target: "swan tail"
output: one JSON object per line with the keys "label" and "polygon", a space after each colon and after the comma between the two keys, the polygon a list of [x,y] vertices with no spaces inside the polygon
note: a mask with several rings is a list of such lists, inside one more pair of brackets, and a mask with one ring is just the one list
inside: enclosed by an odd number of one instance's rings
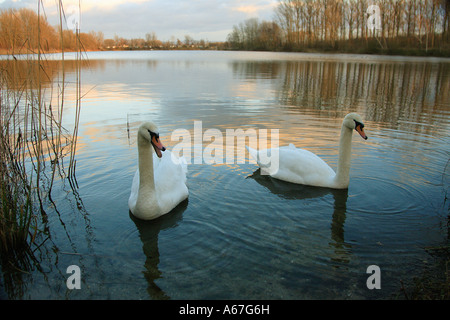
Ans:
{"label": "swan tail", "polygon": [[[271,149],[257,150],[246,146],[247,149],[252,158],[256,161],[257,164],[260,168],[263,175],[271,175],[277,171],[278,167],[276,169],[272,167],[271,157],[272,151]],[[266,160],[271,160],[269,161]]]}
{"label": "swan tail", "polygon": [[248,146],[246,146],[246,148],[248,151],[251,157],[258,163],[258,151],[255,149],[251,148]]}
{"label": "swan tail", "polygon": [[183,172],[186,176],[188,170],[187,165],[187,161],[185,157],[180,157],[182,158],[179,158],[180,164]]}

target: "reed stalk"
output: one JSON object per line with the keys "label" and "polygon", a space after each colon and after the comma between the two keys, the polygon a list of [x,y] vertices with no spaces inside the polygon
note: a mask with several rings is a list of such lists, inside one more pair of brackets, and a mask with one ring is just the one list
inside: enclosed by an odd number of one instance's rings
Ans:
{"label": "reed stalk", "polygon": [[[0,227],[0,261],[4,268],[4,262],[18,261],[15,267],[24,270],[23,258],[16,258],[22,255],[32,255],[34,250],[40,245],[36,242],[43,229],[42,225],[47,221],[47,213],[43,204],[46,196],[50,198],[53,183],[57,173],[65,180],[67,170],[73,180],[75,173],[75,154],[81,104],[81,56],[82,44],[78,45],[80,52],[76,64],[76,116],[74,120],[74,129],[71,133],[62,126],[66,83],[64,54],[63,23],[64,12],[62,1],[57,2],[60,15],[60,39],[62,55],[62,83],[57,84],[57,107],[52,106],[52,97],[55,84],[51,73],[47,70],[49,66],[40,42],[40,30],[42,1],[38,1],[38,48],[33,48],[31,39],[26,39],[27,51],[24,58],[16,58],[15,51],[23,52],[24,47],[16,48],[12,47],[6,59],[0,60]],[[63,157],[70,155],[69,168],[64,166]]]}

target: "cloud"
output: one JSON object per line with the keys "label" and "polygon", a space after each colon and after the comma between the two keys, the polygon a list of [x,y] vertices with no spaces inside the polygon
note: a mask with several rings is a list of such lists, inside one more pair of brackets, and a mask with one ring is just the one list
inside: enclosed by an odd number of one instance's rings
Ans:
{"label": "cloud", "polygon": [[[275,0],[144,0],[82,0],[80,26],[82,32],[102,31],[106,38],[112,38],[116,35],[126,38],[144,38],[146,33],[155,32],[158,38],[164,41],[178,38],[183,41],[186,34],[197,40],[203,39],[211,41],[224,41],[234,26],[251,17],[257,17],[263,20],[273,20],[273,7],[279,2]],[[55,0],[43,0],[45,14],[52,25],[58,24],[59,18]],[[4,0],[0,7],[26,7],[37,10],[37,0]],[[65,10],[69,11],[74,8],[78,8],[79,0],[63,0]]]}
{"label": "cloud", "polygon": [[277,2],[271,1],[262,1],[262,3],[255,5],[240,5],[232,9],[239,12],[242,12],[250,16],[256,16],[261,12],[268,11],[274,9],[277,4]]}
{"label": "cloud", "polygon": [[[93,1],[85,0],[87,1],[71,0],[64,0],[62,5],[66,8],[71,6],[75,6],[77,7],[81,6],[81,12],[85,12],[93,10],[101,10],[97,13],[100,13],[105,10],[108,11],[118,7],[124,4],[143,4],[147,2],[151,2],[153,0],[97,0]],[[43,0],[44,7],[50,7],[55,6],[55,0]]]}

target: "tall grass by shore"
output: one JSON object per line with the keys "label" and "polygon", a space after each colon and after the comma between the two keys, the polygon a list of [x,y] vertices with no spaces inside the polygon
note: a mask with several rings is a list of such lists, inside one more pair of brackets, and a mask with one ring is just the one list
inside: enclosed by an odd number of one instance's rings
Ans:
{"label": "tall grass by shore", "polygon": [[[18,49],[13,47],[7,56],[0,60],[0,213],[0,262],[3,269],[10,266],[25,272],[29,260],[34,258],[32,253],[39,248],[38,238],[44,232],[47,214],[43,205],[45,198],[51,197],[51,188],[57,175],[64,179],[73,180],[75,175],[75,160],[76,142],[81,104],[80,78],[82,45],[79,37],[77,37],[77,60],[75,61],[76,83],[76,95],[74,129],[70,132],[62,127],[64,110],[65,91],[68,85],[65,79],[64,50],[61,54],[62,61],[61,74],[49,68],[50,64],[44,53],[44,45],[40,43],[40,26],[46,19],[40,13],[42,6],[41,1],[37,1],[38,7],[38,50],[32,44],[36,39],[29,38],[24,41],[26,53],[18,59],[14,54]],[[62,1],[58,1],[57,5],[61,16],[60,23],[62,32],[65,18]],[[64,44],[64,33],[60,32],[60,41]],[[63,160],[70,155],[70,160],[68,166]],[[79,36],[79,29],[75,34]]]}

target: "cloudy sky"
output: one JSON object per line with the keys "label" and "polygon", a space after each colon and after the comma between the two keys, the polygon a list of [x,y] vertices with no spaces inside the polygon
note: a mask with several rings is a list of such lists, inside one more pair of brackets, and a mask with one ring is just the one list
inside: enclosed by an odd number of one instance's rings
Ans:
{"label": "cloudy sky", "polygon": [[[133,0],[129,1],[123,0],[81,0],[81,16],[79,23],[82,32],[102,31],[106,38],[112,38],[116,35],[125,38],[144,38],[146,33],[155,32],[159,40],[165,41],[175,39],[184,40],[185,35],[189,35],[196,40],[225,41],[233,26],[249,18],[256,17],[262,20],[274,20],[274,8],[278,2],[277,0]],[[37,10],[38,0],[0,0],[0,9],[25,7]],[[43,0],[45,14],[52,25],[56,25],[58,21],[56,0]],[[78,6],[79,0],[63,0],[63,4],[66,11],[66,16],[73,22]]]}

